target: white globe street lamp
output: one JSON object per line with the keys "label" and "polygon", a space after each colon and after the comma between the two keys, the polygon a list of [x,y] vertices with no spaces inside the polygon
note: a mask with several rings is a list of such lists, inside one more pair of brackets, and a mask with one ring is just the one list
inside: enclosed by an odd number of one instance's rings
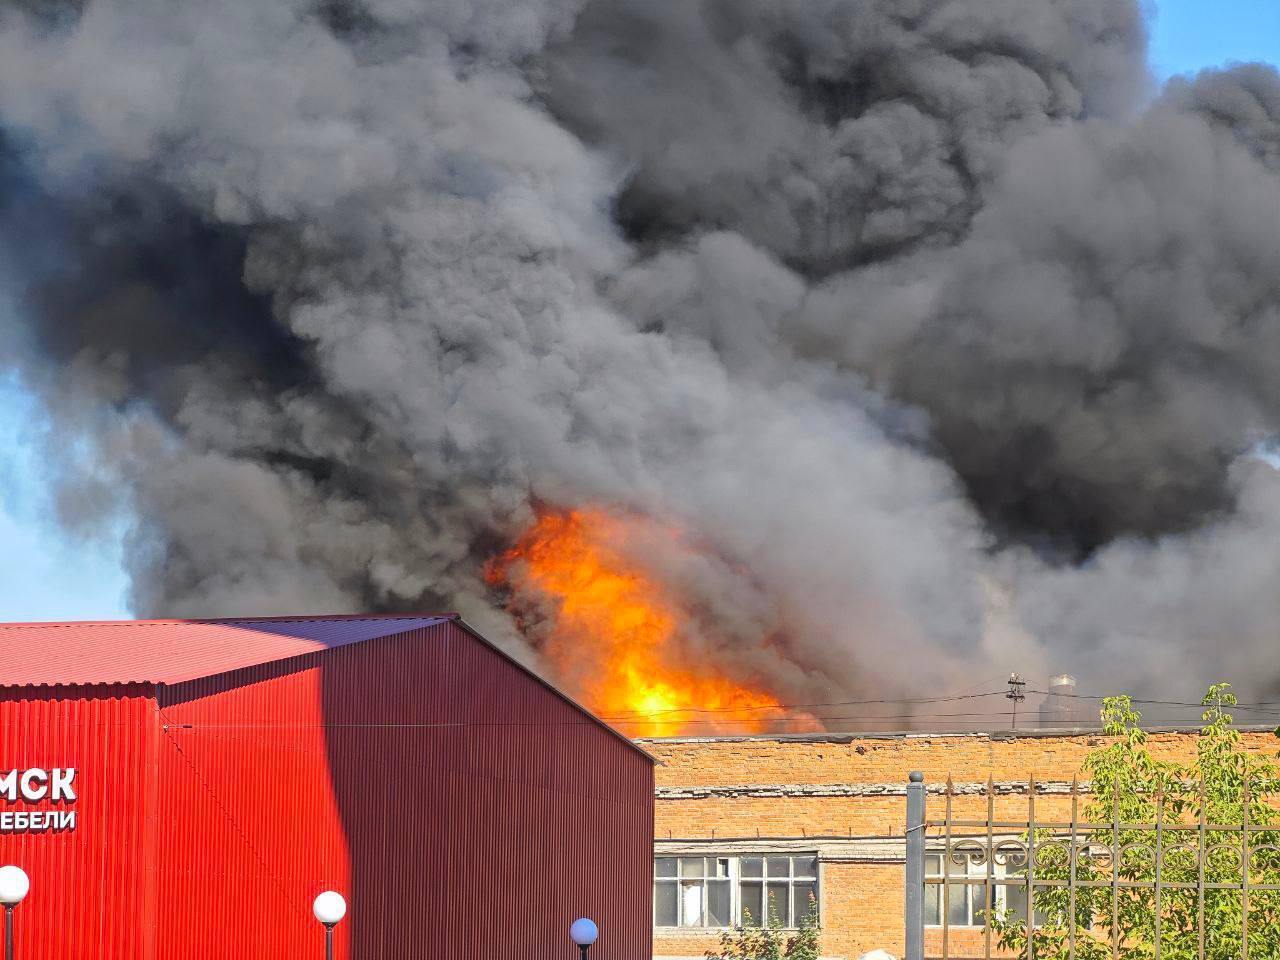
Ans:
{"label": "white globe street lamp", "polygon": [[14,943],[13,920],[13,910],[26,896],[30,888],[29,876],[19,867],[12,865],[0,867],[0,903],[4,907],[5,949],[5,960],[13,960]]}
{"label": "white globe street lamp", "polygon": [[596,924],[590,919],[584,917],[574,921],[570,928],[570,936],[572,940],[580,949],[582,960],[586,960],[590,946],[597,940],[599,931]]}
{"label": "white globe street lamp", "polygon": [[334,891],[326,891],[319,894],[313,902],[313,912],[317,920],[325,926],[326,954],[326,960],[333,960],[333,927],[345,917],[347,909],[346,901],[340,894]]}

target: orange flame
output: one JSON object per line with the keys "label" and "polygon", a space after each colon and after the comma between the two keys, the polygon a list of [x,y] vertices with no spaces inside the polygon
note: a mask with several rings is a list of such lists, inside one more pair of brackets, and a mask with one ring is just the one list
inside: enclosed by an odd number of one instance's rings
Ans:
{"label": "orange flame", "polygon": [[552,629],[541,650],[562,678],[574,686],[586,705],[634,736],[759,731],[783,714],[779,701],[768,693],[682,661],[679,633],[683,617],[677,603],[659,585],[620,553],[615,544],[627,542],[631,523],[598,510],[577,510],[567,513],[543,513],[513,548],[488,568],[488,579],[494,583],[517,581],[521,587],[531,587],[554,607]]}

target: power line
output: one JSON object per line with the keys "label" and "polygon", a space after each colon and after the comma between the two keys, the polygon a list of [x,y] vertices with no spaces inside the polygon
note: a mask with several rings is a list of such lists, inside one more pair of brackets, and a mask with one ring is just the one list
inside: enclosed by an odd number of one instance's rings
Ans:
{"label": "power line", "polygon": [[[411,723],[252,723],[174,723],[166,726],[164,730],[253,729],[434,729],[480,727],[537,727],[590,726],[597,725],[594,719],[567,721],[454,721]],[[965,717],[974,718],[1002,718],[1008,715],[1004,711],[985,712],[956,712],[925,714],[912,713],[847,716],[818,716],[813,719],[828,721],[862,721],[941,719]],[[707,719],[659,721],[684,726],[717,724],[723,721]],[[795,718],[779,717],[763,719],[763,723],[785,723]],[[650,722],[643,718],[620,722],[630,724]]]}
{"label": "power line", "polygon": [[[1004,690],[985,693],[935,698],[859,700],[733,708],[676,708],[648,713],[639,711],[626,714],[600,715],[596,719],[622,726],[653,724],[687,727],[757,723],[775,725],[790,723],[806,718],[784,715],[789,712],[819,708],[870,705],[906,705],[948,703],[1004,696]],[[356,729],[439,729],[481,727],[534,727],[589,726],[596,721],[586,719],[569,721],[452,721],[416,723],[333,723],[293,724],[289,723],[173,724],[176,729],[288,729],[294,728]],[[1007,710],[919,713],[835,714],[813,713],[810,718],[822,722],[854,722],[921,721],[961,719],[1002,720],[1010,716]],[[1200,708],[1202,704],[1185,701],[1135,700],[1134,703]],[[1264,711],[1262,705],[1239,705],[1230,709],[1254,710],[1280,716],[1280,710]],[[734,715],[762,711],[778,711],[782,715],[765,717],[738,717]],[[1100,700],[1106,697],[1081,694],[1054,694],[1079,699]],[[699,719],[680,716],[687,713],[714,714],[714,718]],[[1031,690],[1035,694],[1047,694],[1047,691]]]}
{"label": "power line", "polygon": [[[1129,698],[1133,704],[1203,709],[1214,704],[1199,701],[1181,701]],[[1280,714],[1280,700],[1251,703],[1223,704],[1223,710],[1238,710],[1259,711]],[[1094,700],[1112,699],[1115,695],[1069,694],[1058,692],[1031,690],[1033,694],[1051,695],[1055,697]]]}
{"label": "power line", "polygon": [[931,698],[875,699],[789,704],[776,704],[741,707],[713,708],[682,707],[651,711],[634,711],[622,714],[601,715],[601,719],[612,720],[623,720],[635,717],[648,717],[679,713],[735,713],[768,710],[793,710],[834,707],[870,705],[909,705],[953,702],[1001,696],[1002,690],[984,693]]}
{"label": "power line", "polygon": [[954,692],[954,695],[960,695],[971,694],[976,690],[981,688],[992,687],[1006,682],[1003,673],[997,676],[987,678]]}
{"label": "power line", "polygon": [[[621,722],[681,714],[736,714],[767,711],[791,711],[835,707],[877,705],[899,705],[906,706],[957,702],[1003,696],[1012,699],[1007,691],[996,690],[982,693],[926,698],[891,698],[802,703],[784,703],[752,706],[707,708],[701,707],[679,707],[650,711],[638,710],[624,713],[599,715],[602,720]],[[1243,703],[1226,706],[1226,710],[1242,710],[1280,715],[1280,701]],[[1208,705],[1201,702],[1131,698],[1131,703],[1143,705],[1157,705],[1201,709]],[[1109,695],[1070,694],[1028,688],[1027,693],[1054,697],[1097,700],[1109,699]],[[991,715],[1008,715],[1008,711],[993,711]],[[819,717],[819,719],[845,719],[840,717]]]}
{"label": "power line", "polygon": [[[600,715],[600,719],[612,722],[624,722],[684,714],[714,714],[718,715],[756,713],[764,711],[785,711],[808,710],[830,707],[881,705],[899,705],[904,706],[948,703],[1004,696],[1013,700],[1008,691],[996,690],[988,692],[925,698],[888,698],[805,703],[784,703],[752,706],[711,708],[695,707],[680,707],[651,711],[633,711],[624,713]],[[1280,701],[1233,704],[1224,709],[1280,715]],[[1201,710],[1208,705],[1201,702],[1131,698],[1131,702],[1139,705],[1168,706]],[[1110,695],[1072,694],[1028,688],[1027,693],[1038,695],[1102,701]],[[819,716],[818,719],[856,719],[860,718],[827,717]],[[993,711],[992,715],[1009,715],[1009,711]],[[930,715],[915,714],[920,718]]]}

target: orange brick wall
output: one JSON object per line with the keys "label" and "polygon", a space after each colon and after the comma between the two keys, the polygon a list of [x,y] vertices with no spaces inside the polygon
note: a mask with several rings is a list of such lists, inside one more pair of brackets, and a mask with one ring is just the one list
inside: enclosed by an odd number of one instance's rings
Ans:
{"label": "orange brick wall", "polygon": [[[903,837],[905,796],[714,796],[672,799],[663,797],[663,790],[713,787],[849,785],[871,788],[883,784],[899,792],[912,770],[922,771],[928,784],[938,786],[950,775],[956,783],[1015,781],[1068,782],[1083,774],[1080,765],[1086,754],[1108,743],[1101,735],[916,735],[795,739],[747,738],[646,740],[641,744],[658,758],[655,839],[659,845],[683,841],[758,842],[760,851],[769,851],[771,841],[825,838],[871,839]],[[824,862],[821,868],[821,908],[824,957],[854,958],[879,947],[901,957],[903,946],[903,870],[898,851],[893,862]],[[719,940],[716,933],[656,932],[656,957],[700,957]],[[1196,738],[1193,732],[1160,732],[1149,735],[1150,750],[1160,758],[1186,762],[1194,757]],[[1027,799],[1019,794],[995,798],[996,819],[1026,819]],[[1066,819],[1071,799],[1061,796],[1037,796],[1037,817]],[[982,796],[954,797],[954,815],[985,819],[988,801]],[[1270,731],[1245,732],[1247,750],[1275,755],[1280,744]],[[952,951],[969,946],[981,956],[981,932],[952,930]],[[940,817],[946,800],[930,792],[926,804],[929,817]],[[926,933],[926,953],[937,952],[939,930]]]}
{"label": "orange brick wall", "polygon": [[824,954],[854,958],[876,948],[887,948],[900,955],[903,935],[904,889],[903,871],[901,865],[837,863],[823,868],[822,878],[824,882],[821,917],[824,925],[822,947]]}

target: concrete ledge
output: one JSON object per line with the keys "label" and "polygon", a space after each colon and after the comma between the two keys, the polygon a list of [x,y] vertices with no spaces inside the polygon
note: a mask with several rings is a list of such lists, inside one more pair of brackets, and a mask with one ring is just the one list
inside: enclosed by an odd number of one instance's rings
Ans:
{"label": "concrete ledge", "polygon": [[704,856],[714,854],[788,854],[815,853],[821,863],[841,862],[856,863],[902,863],[905,859],[905,840],[901,837],[843,837],[818,836],[814,837],[710,838],[683,838],[655,839],[654,850],[656,856]]}
{"label": "concrete ledge", "polygon": [[[669,801],[740,797],[763,798],[819,797],[906,797],[906,783],[854,783],[850,784],[759,784],[715,786],[659,787],[655,791],[655,799]],[[1070,795],[1071,783],[1066,781],[1036,781],[1035,795]],[[1030,789],[1027,781],[1001,781],[994,784],[995,795],[1026,795]],[[988,785],[984,782],[964,782],[952,784],[952,795],[985,795]],[[945,783],[932,783],[927,786],[927,793],[941,795],[946,791]],[[1078,785],[1079,793],[1092,793],[1092,784],[1086,781]]]}
{"label": "concrete ledge", "polygon": [[[669,744],[728,743],[771,741],[790,743],[824,743],[845,744],[871,740],[960,739],[999,741],[1042,738],[1105,737],[1099,725],[1073,727],[1043,728],[991,731],[926,731],[922,730],[878,732],[805,734],[766,734],[719,736],[695,736],[636,738],[636,742],[658,746]],[[1199,735],[1201,724],[1143,727],[1148,734],[1176,734]],[[1270,733],[1276,730],[1276,724],[1234,724],[1232,728],[1241,732]]]}

